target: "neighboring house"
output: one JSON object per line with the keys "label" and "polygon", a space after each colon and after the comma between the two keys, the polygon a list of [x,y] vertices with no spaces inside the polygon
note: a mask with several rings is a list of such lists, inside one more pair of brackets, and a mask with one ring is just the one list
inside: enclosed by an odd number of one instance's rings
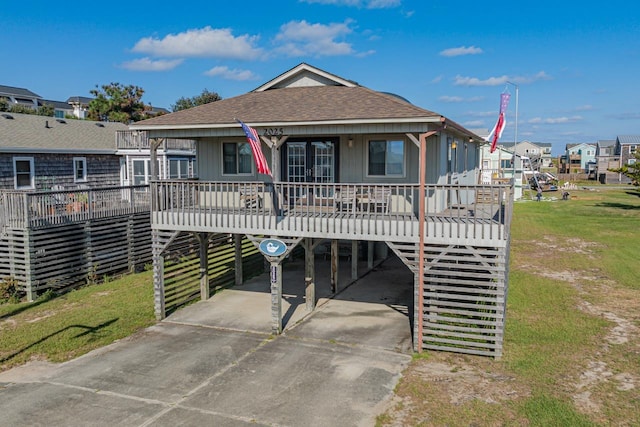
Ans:
{"label": "neighboring house", "polygon": [[595,171],[596,163],[596,144],[580,143],[578,144],[567,144],[565,154],[560,157],[560,174],[585,174],[589,175]]}
{"label": "neighboring house", "polygon": [[[201,285],[201,298],[208,298],[209,241],[220,235],[232,234],[237,243],[244,235],[262,250],[270,264],[272,329],[275,334],[282,332],[282,261],[297,245],[305,249],[306,305],[311,311],[315,306],[314,252],[327,241],[331,250],[331,287],[337,292],[339,254],[344,242],[350,245],[351,278],[358,278],[358,259],[367,259],[367,268],[373,268],[374,256],[384,257],[389,247],[415,275],[413,334],[415,350],[435,349],[494,356],[501,355],[504,329],[509,233],[513,191],[512,185],[479,185],[480,146],[486,141],[445,116],[413,105],[399,96],[371,90],[356,83],[307,64],[300,64],[248,93],[131,124],[131,131],[146,131],[151,142],[151,160],[159,155],[156,148],[164,138],[196,139],[198,180],[157,180],[158,174],[152,171],[151,182],[155,308],[158,319],[166,315],[165,278],[166,248],[183,234],[195,236],[200,243],[200,273],[190,276]],[[257,174],[251,147],[237,120],[242,120],[254,128],[274,176]],[[242,272],[236,256],[236,276],[241,284]]]}
{"label": "neighboring house", "polygon": [[[130,131],[116,131],[116,141],[117,153],[121,158],[121,186],[149,184],[151,176],[150,141],[146,131]],[[194,140],[178,139],[164,139],[159,142],[157,150],[158,175],[159,179],[182,179],[193,178],[197,176],[197,172],[195,159],[196,153],[196,144]]]}
{"label": "neighboring house", "polygon": [[640,149],[640,135],[623,135],[617,137],[616,142],[616,152],[620,157],[620,163],[618,167],[622,167],[624,165],[635,164],[636,160],[635,154],[638,149]]}
{"label": "neighboring house", "polygon": [[481,146],[481,174],[480,183],[484,185],[488,185],[500,182],[510,182],[515,176],[514,185],[514,199],[518,200],[522,198],[523,178],[523,165],[522,158],[518,153],[514,156],[513,152],[499,145],[497,146],[495,151],[491,153],[491,144],[488,143]]}
{"label": "neighboring house", "polygon": [[615,172],[609,170],[618,168],[620,163],[620,156],[616,154],[616,140],[599,140],[596,144],[596,179],[603,184],[620,182],[623,175]]}
{"label": "neighboring house", "polygon": [[66,102],[72,107],[72,114],[76,117],[80,119],[86,119],[88,114],[89,104],[93,98],[78,96],[73,96],[68,98]]}
{"label": "neighboring house", "polygon": [[39,107],[38,102],[41,98],[39,95],[29,90],[24,88],[20,88],[9,86],[0,85],[0,98],[4,98],[8,101],[10,105],[20,105],[35,109]]}
{"label": "neighboring house", "polygon": [[552,164],[552,156],[551,152],[552,148],[552,143],[534,142],[525,140],[515,144],[512,142],[499,143],[500,146],[513,153],[515,146],[516,154],[517,154],[523,157],[528,157],[532,162],[534,168],[538,169],[541,167],[550,167]]}
{"label": "neighboring house", "polygon": [[72,106],[65,102],[50,100],[44,100],[38,99],[38,107],[49,106],[54,107],[54,118],[63,119],[67,117],[74,117],[74,111]]}
{"label": "neighboring house", "polygon": [[115,186],[120,185],[120,157],[116,155],[115,138],[116,131],[127,129],[125,125],[118,123],[108,123],[79,120],[67,120],[27,114],[3,113],[0,116],[0,189],[39,191],[57,189]]}

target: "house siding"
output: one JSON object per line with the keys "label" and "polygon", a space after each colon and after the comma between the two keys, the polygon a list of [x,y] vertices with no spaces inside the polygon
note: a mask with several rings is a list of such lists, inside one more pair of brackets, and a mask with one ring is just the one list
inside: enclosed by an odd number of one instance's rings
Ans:
{"label": "house siding", "polygon": [[[81,185],[92,187],[120,186],[120,167],[119,156],[114,155],[76,154],[37,154],[31,153],[9,154],[0,154],[0,189],[14,190],[14,173],[13,158],[18,157],[32,157],[34,161],[35,191],[49,190],[55,185],[71,188]],[[86,159],[87,177],[86,182],[74,182],[74,175],[73,158],[82,157]]]}

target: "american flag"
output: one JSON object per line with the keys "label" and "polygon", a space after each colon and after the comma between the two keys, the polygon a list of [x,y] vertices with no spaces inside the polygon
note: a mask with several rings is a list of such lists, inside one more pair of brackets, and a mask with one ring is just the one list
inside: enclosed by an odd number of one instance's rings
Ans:
{"label": "american flag", "polygon": [[490,152],[493,153],[496,149],[497,143],[503,132],[506,122],[505,115],[510,97],[510,93],[502,93],[501,96],[499,116],[496,124],[493,129],[489,135],[486,139],[487,141],[491,140],[492,142]]}
{"label": "american flag", "polygon": [[259,137],[257,131],[253,128],[247,125],[243,121],[237,120],[241,124],[242,128],[246,135],[247,139],[250,144],[254,159],[257,168],[257,172],[263,174],[267,175],[272,176],[271,172],[265,157],[262,151]]}

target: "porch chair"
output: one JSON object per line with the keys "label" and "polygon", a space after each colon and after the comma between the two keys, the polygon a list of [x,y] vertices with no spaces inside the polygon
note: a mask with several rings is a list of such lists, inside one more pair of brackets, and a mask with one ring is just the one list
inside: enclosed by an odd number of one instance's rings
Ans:
{"label": "porch chair", "polygon": [[382,213],[389,213],[389,208],[391,196],[391,189],[384,187],[374,187],[369,190],[367,200],[370,208],[372,212],[378,212],[378,210]]}
{"label": "porch chair", "polygon": [[240,184],[240,199],[244,204],[245,208],[262,208],[262,198],[261,189],[258,184],[255,184]]}
{"label": "porch chair", "polygon": [[354,212],[357,208],[357,191],[356,187],[352,186],[340,186],[336,188],[335,200],[337,207],[338,211],[349,211]]}

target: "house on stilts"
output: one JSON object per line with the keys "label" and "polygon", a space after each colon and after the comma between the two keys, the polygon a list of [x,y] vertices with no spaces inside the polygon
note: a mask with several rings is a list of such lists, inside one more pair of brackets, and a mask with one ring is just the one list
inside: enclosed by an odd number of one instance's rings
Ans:
{"label": "house on stilts", "polygon": [[[350,242],[354,254],[365,248],[370,261],[376,251],[392,250],[414,274],[413,350],[433,349],[499,357],[502,352],[507,286],[513,183],[483,183],[479,163],[482,138],[446,117],[414,105],[397,95],[371,90],[352,81],[303,63],[246,94],[132,124],[131,130],[145,131],[151,139],[151,165],[153,170],[155,150],[166,137],[196,140],[198,179],[186,180],[157,179],[158,173],[152,170],[151,191],[151,212],[156,316],[165,318],[164,257],[172,241],[186,233],[196,237],[200,243],[201,298],[208,298],[209,241],[219,234],[233,235],[237,243],[246,237],[257,246],[272,238],[287,245],[279,256],[265,256],[271,264],[272,328],[275,333],[282,332],[281,295],[281,261],[294,247],[304,247],[307,307],[314,309],[314,255],[319,245],[329,242],[332,282],[335,286],[341,242]],[[249,145],[238,119],[256,129],[273,176],[257,174]],[[356,269],[357,255],[349,259]]]}

